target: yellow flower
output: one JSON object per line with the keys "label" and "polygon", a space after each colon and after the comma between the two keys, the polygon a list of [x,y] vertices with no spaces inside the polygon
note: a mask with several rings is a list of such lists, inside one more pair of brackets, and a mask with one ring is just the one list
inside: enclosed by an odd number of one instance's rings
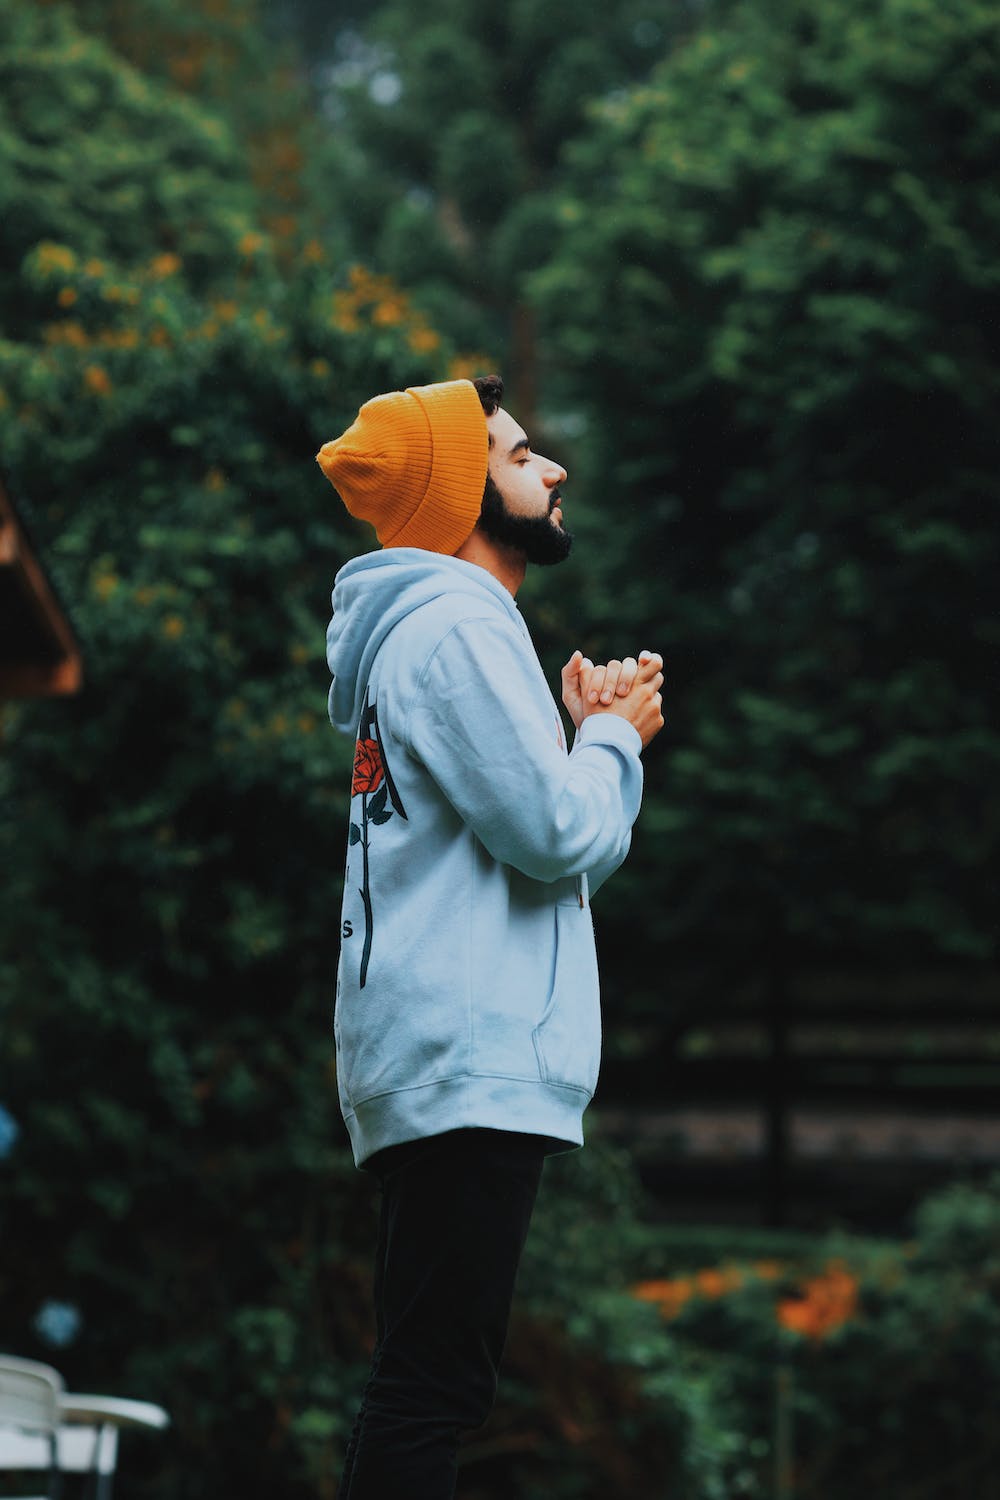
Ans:
{"label": "yellow flower", "polygon": [[440,337],[436,332],[428,327],[418,325],[409,332],[408,341],[411,349],[417,353],[430,353],[440,345]]}
{"label": "yellow flower", "polygon": [[484,356],[466,354],[458,356],[449,363],[448,373],[449,379],[473,379],[490,366],[490,360]]}
{"label": "yellow flower", "polygon": [[72,287],[67,286],[62,288],[59,293],[57,300],[59,305],[65,307],[73,305],[76,301],[78,297],[77,291]]}
{"label": "yellow flower", "polygon": [[48,241],[42,243],[38,248],[38,258],[41,269],[45,271],[61,270],[66,271],[72,271],[77,265],[76,257],[72,250],[67,246]]}
{"label": "yellow flower", "polygon": [[144,608],[149,606],[156,598],[156,589],[149,586],[143,586],[138,588],[134,592],[133,597],[136,604]]}
{"label": "yellow flower", "polygon": [[345,332],[353,332],[358,330],[360,326],[359,320],[353,303],[345,294],[339,293],[334,296],[334,311],[330,319],[331,325]]}
{"label": "yellow flower", "polygon": [[316,727],[316,717],[312,714],[307,712],[299,715],[297,721],[297,727],[302,734],[309,734],[313,733]]}
{"label": "yellow flower", "polygon": [[185,622],[179,615],[170,615],[164,619],[162,627],[163,634],[169,639],[177,639],[184,633],[185,627]]}
{"label": "yellow flower", "polygon": [[224,322],[230,322],[237,316],[238,310],[238,304],[233,300],[228,300],[224,299],[212,301],[212,306],[213,310],[219,319]]}
{"label": "yellow flower", "polygon": [[159,347],[170,346],[172,342],[171,336],[168,330],[161,323],[154,326],[149,335],[149,342],[154,345]]}
{"label": "yellow flower", "polygon": [[314,358],[309,365],[309,369],[312,374],[319,378],[326,378],[330,373],[330,366],[327,360],[320,358]]}
{"label": "yellow flower", "polygon": [[269,727],[272,733],[279,736],[286,735],[288,728],[288,722],[287,718],[284,714],[278,713],[272,717]]}
{"label": "yellow flower", "polygon": [[109,376],[101,365],[91,364],[84,369],[84,381],[86,388],[90,393],[103,396],[109,394],[113,385]]}
{"label": "yellow flower", "polygon": [[150,274],[158,278],[164,278],[174,274],[179,270],[182,264],[180,256],[173,252],[164,252],[154,257],[149,266]]}
{"label": "yellow flower", "polygon": [[213,466],[207,473],[203,481],[204,487],[209,490],[215,492],[225,489],[226,481],[224,472],[217,466]]}
{"label": "yellow flower", "polygon": [[75,320],[65,320],[65,321],[44,326],[43,332],[46,342],[53,344],[65,344],[73,347],[82,348],[88,346],[90,341],[81,323]]}
{"label": "yellow flower", "polygon": [[119,580],[117,576],[111,573],[98,575],[94,580],[93,585],[94,592],[103,600],[107,600],[117,589],[119,585]]}
{"label": "yellow flower", "polygon": [[249,231],[244,233],[239,242],[238,248],[243,255],[252,256],[260,249],[264,242],[264,237],[258,233]]}
{"label": "yellow flower", "polygon": [[321,263],[325,258],[325,253],[319,239],[313,238],[307,242],[302,251],[302,258],[308,263]]}
{"label": "yellow flower", "polygon": [[256,326],[263,327],[269,322],[269,312],[263,308],[258,308],[253,315],[253,321]]}
{"label": "yellow flower", "polygon": [[402,322],[405,315],[405,308],[402,298],[394,298],[390,297],[379,302],[375,307],[372,317],[373,323],[378,326],[392,326]]}
{"label": "yellow flower", "polygon": [[104,263],[97,258],[91,258],[85,264],[83,269],[86,274],[93,277],[100,277],[105,273],[106,267]]}

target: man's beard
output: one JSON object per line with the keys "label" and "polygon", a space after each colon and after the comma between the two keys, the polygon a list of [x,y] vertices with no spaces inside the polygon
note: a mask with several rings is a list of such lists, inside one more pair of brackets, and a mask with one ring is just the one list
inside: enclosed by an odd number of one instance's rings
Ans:
{"label": "man's beard", "polygon": [[[477,523],[478,530],[499,545],[516,551],[524,556],[529,563],[544,565],[556,564],[566,559],[572,547],[573,535],[551,521],[551,506],[549,515],[534,517],[515,515],[507,507],[502,494],[489,474],[486,482],[480,517]],[[558,493],[554,492],[550,501],[558,502]]]}

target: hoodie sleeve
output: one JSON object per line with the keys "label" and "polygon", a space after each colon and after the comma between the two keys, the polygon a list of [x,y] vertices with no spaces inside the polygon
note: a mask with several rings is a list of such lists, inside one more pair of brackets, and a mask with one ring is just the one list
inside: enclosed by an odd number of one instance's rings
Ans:
{"label": "hoodie sleeve", "polygon": [[409,749],[421,761],[454,808],[496,860],[544,882],[595,870],[603,880],[624,859],[642,793],[641,738],[633,726],[617,715],[588,716],[579,732],[570,758],[556,741],[551,714],[551,699],[536,658],[514,628],[494,619],[471,619],[456,624],[437,645],[420,674],[404,732]]}

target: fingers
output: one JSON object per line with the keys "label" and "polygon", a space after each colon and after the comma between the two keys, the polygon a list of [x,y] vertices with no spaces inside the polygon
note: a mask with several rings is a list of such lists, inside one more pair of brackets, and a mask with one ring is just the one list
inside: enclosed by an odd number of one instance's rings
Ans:
{"label": "fingers", "polygon": [[581,663],[583,659],[582,652],[577,648],[560,671],[565,684],[566,679],[575,677],[579,672]]}
{"label": "fingers", "polygon": [[622,668],[617,685],[617,692],[619,696],[625,696],[630,691],[638,671],[638,663],[634,657],[626,657],[622,664]]}
{"label": "fingers", "polygon": [[605,704],[610,704],[614,698],[622,670],[623,662],[614,659],[605,666],[596,666],[591,677],[587,696],[590,702],[595,703],[599,700]]}

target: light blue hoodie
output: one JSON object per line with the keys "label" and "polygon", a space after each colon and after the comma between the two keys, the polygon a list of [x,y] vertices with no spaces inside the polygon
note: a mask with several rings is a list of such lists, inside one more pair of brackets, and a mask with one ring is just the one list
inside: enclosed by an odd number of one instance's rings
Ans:
{"label": "light blue hoodie", "polygon": [[597,1083],[601,1043],[598,973],[589,896],[625,859],[643,791],[639,733],[619,715],[588,716],[567,754],[561,718],[520,613],[510,591],[479,565],[424,550],[397,547],[357,557],[337,573],[327,636],[331,723],[356,738],[334,1027],[340,1102],[358,1167],[381,1147],[462,1127],[489,1127],[548,1135],[552,1152],[582,1145],[582,1117]]}

